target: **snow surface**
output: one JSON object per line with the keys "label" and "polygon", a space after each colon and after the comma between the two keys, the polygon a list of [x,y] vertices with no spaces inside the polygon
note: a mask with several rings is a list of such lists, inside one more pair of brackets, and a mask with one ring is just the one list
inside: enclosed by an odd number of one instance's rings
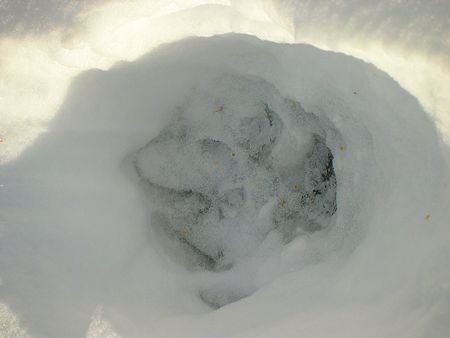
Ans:
{"label": "snow surface", "polygon": [[[133,62],[117,64],[106,71],[95,69],[76,76],[80,70],[101,64],[108,69],[114,59],[134,59],[149,48],[185,35],[205,35],[201,28],[173,27],[173,35],[154,31],[149,35],[160,36],[149,44],[135,45],[138,51],[99,60],[77,52],[78,60],[65,57],[63,48],[32,54],[32,59],[9,59],[1,71],[8,76],[2,94],[10,113],[6,113],[0,182],[1,282],[1,336],[74,337],[86,336],[166,337],[448,337],[450,304],[449,154],[444,109],[449,101],[428,79],[448,86],[440,60],[431,62],[422,69],[443,70],[437,78],[433,71],[414,89],[428,112],[398,83],[372,65],[346,55],[324,51],[308,45],[274,43],[236,34],[187,39],[160,47]],[[274,41],[287,40],[282,23],[276,32],[263,27],[267,8],[254,1],[245,7],[204,7],[179,13],[184,18],[204,18],[211,13],[229,14],[222,22],[205,23],[208,34],[242,30]],[[309,166],[315,135],[320,135],[321,153],[331,150],[336,181],[336,209],[325,215],[314,214],[317,204],[296,205],[296,190],[306,189],[316,167],[325,164],[318,155],[318,164]],[[163,194],[149,190],[148,184],[206,195],[212,202],[201,231],[194,221],[177,228],[202,202],[175,197],[163,213],[169,216],[168,228],[157,216]],[[274,219],[285,225],[291,205],[307,215],[314,215],[320,226],[312,231],[295,231],[274,226]],[[148,23],[136,21],[132,30],[123,30],[116,37],[117,47],[129,32],[142,32]],[[234,9],[255,17],[234,19],[239,28],[229,26]],[[174,13],[177,9],[161,1],[160,13]],[[35,107],[37,113],[26,118],[18,111]],[[214,268],[205,268],[204,256],[214,257]],[[15,44],[2,39],[7,57]],[[322,206],[335,197],[332,193],[317,202]],[[44,82],[24,81],[29,73]],[[154,28],[172,24],[178,19],[154,24]],[[403,68],[396,79],[409,79]],[[33,43],[20,40],[33,53]],[[286,183],[273,185],[273,176]],[[46,68],[25,68],[41,64]]]}

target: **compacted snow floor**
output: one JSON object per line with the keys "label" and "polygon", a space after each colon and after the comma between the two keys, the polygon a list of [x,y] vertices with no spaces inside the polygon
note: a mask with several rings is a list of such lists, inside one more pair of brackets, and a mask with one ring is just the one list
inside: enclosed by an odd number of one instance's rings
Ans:
{"label": "compacted snow floor", "polygon": [[416,100],[393,80],[373,66],[346,55],[323,51],[307,45],[275,44],[244,35],[225,35],[208,38],[192,38],[161,47],[134,62],[118,64],[108,71],[92,70],[81,74],[71,85],[68,95],[48,129],[16,159],[1,166],[0,222],[1,232],[0,263],[3,312],[17,315],[3,315],[4,333],[42,337],[111,336],[140,337],[444,337],[449,333],[449,178],[445,147],[433,123]]}

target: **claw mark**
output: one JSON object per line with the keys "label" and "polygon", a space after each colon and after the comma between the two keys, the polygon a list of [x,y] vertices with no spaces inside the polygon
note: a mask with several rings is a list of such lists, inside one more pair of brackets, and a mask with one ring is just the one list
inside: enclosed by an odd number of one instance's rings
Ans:
{"label": "claw mark", "polygon": [[265,110],[266,116],[269,121],[269,125],[272,126],[273,126],[273,113],[275,113],[271,110],[267,104],[265,104]]}

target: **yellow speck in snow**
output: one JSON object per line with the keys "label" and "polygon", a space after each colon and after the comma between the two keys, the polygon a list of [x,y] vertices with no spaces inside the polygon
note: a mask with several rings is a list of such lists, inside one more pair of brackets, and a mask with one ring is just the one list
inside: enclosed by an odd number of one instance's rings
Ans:
{"label": "yellow speck in snow", "polygon": [[222,105],[218,106],[214,111],[215,112],[223,112],[224,110],[224,106]]}

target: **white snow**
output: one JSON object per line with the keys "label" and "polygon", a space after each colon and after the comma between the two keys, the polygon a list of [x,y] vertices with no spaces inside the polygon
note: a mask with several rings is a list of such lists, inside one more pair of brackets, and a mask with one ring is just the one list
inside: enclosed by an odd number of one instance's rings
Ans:
{"label": "white snow", "polygon": [[[419,70],[432,70],[423,81],[416,82],[408,67],[394,67],[404,54],[393,52],[391,59],[377,56],[373,45],[364,53],[359,49],[365,42],[349,42],[346,51],[385,66],[417,99],[375,66],[343,54],[324,51],[308,45],[273,43],[245,35],[232,34],[184,40],[160,46],[141,58],[134,60],[150,49],[185,36],[240,31],[275,41],[296,42],[287,23],[292,15],[306,19],[291,8],[285,13],[287,3],[250,2],[246,5],[163,2],[152,5],[138,0],[135,5],[112,2],[85,12],[79,19],[86,24],[86,33],[72,32],[85,47],[69,50],[60,45],[61,30],[54,29],[56,36],[4,38],[2,101],[6,117],[0,123],[2,130],[0,181],[0,336],[77,337],[81,336],[174,337],[445,337],[450,331],[447,317],[450,312],[449,148],[446,143],[448,95],[441,88],[449,85],[441,50],[434,46],[436,56]],[[289,232],[288,239],[273,223],[274,216],[287,225],[285,210],[296,204],[296,189],[307,189],[316,166],[306,164],[315,134],[320,136],[332,153],[337,185],[337,209],[333,215],[315,215],[317,204],[309,204],[305,212],[322,226],[318,230]],[[193,191],[213,201],[202,223],[195,222],[202,206],[195,194],[164,204],[163,193],[149,191],[147,183],[178,191]],[[315,25],[318,21],[311,24],[307,41],[329,49]],[[188,23],[218,15],[223,21],[209,20],[197,28]],[[215,268],[205,268],[204,255],[214,258]],[[346,30],[336,36],[336,45],[343,44]],[[318,205],[334,199],[330,189]],[[144,13],[160,13],[161,18],[148,20]],[[155,216],[155,210],[166,214],[166,224]],[[105,30],[104,24],[117,23],[117,31]],[[280,131],[274,127],[272,117],[280,118]],[[432,48],[421,43],[422,55]],[[178,135],[156,141],[166,133]],[[110,66],[118,59],[132,61]],[[14,60],[12,51],[23,44]],[[151,26],[150,37],[140,38]],[[278,176],[282,185],[269,183]],[[267,110],[275,113],[266,121]],[[120,8],[123,14],[109,14]]]}

